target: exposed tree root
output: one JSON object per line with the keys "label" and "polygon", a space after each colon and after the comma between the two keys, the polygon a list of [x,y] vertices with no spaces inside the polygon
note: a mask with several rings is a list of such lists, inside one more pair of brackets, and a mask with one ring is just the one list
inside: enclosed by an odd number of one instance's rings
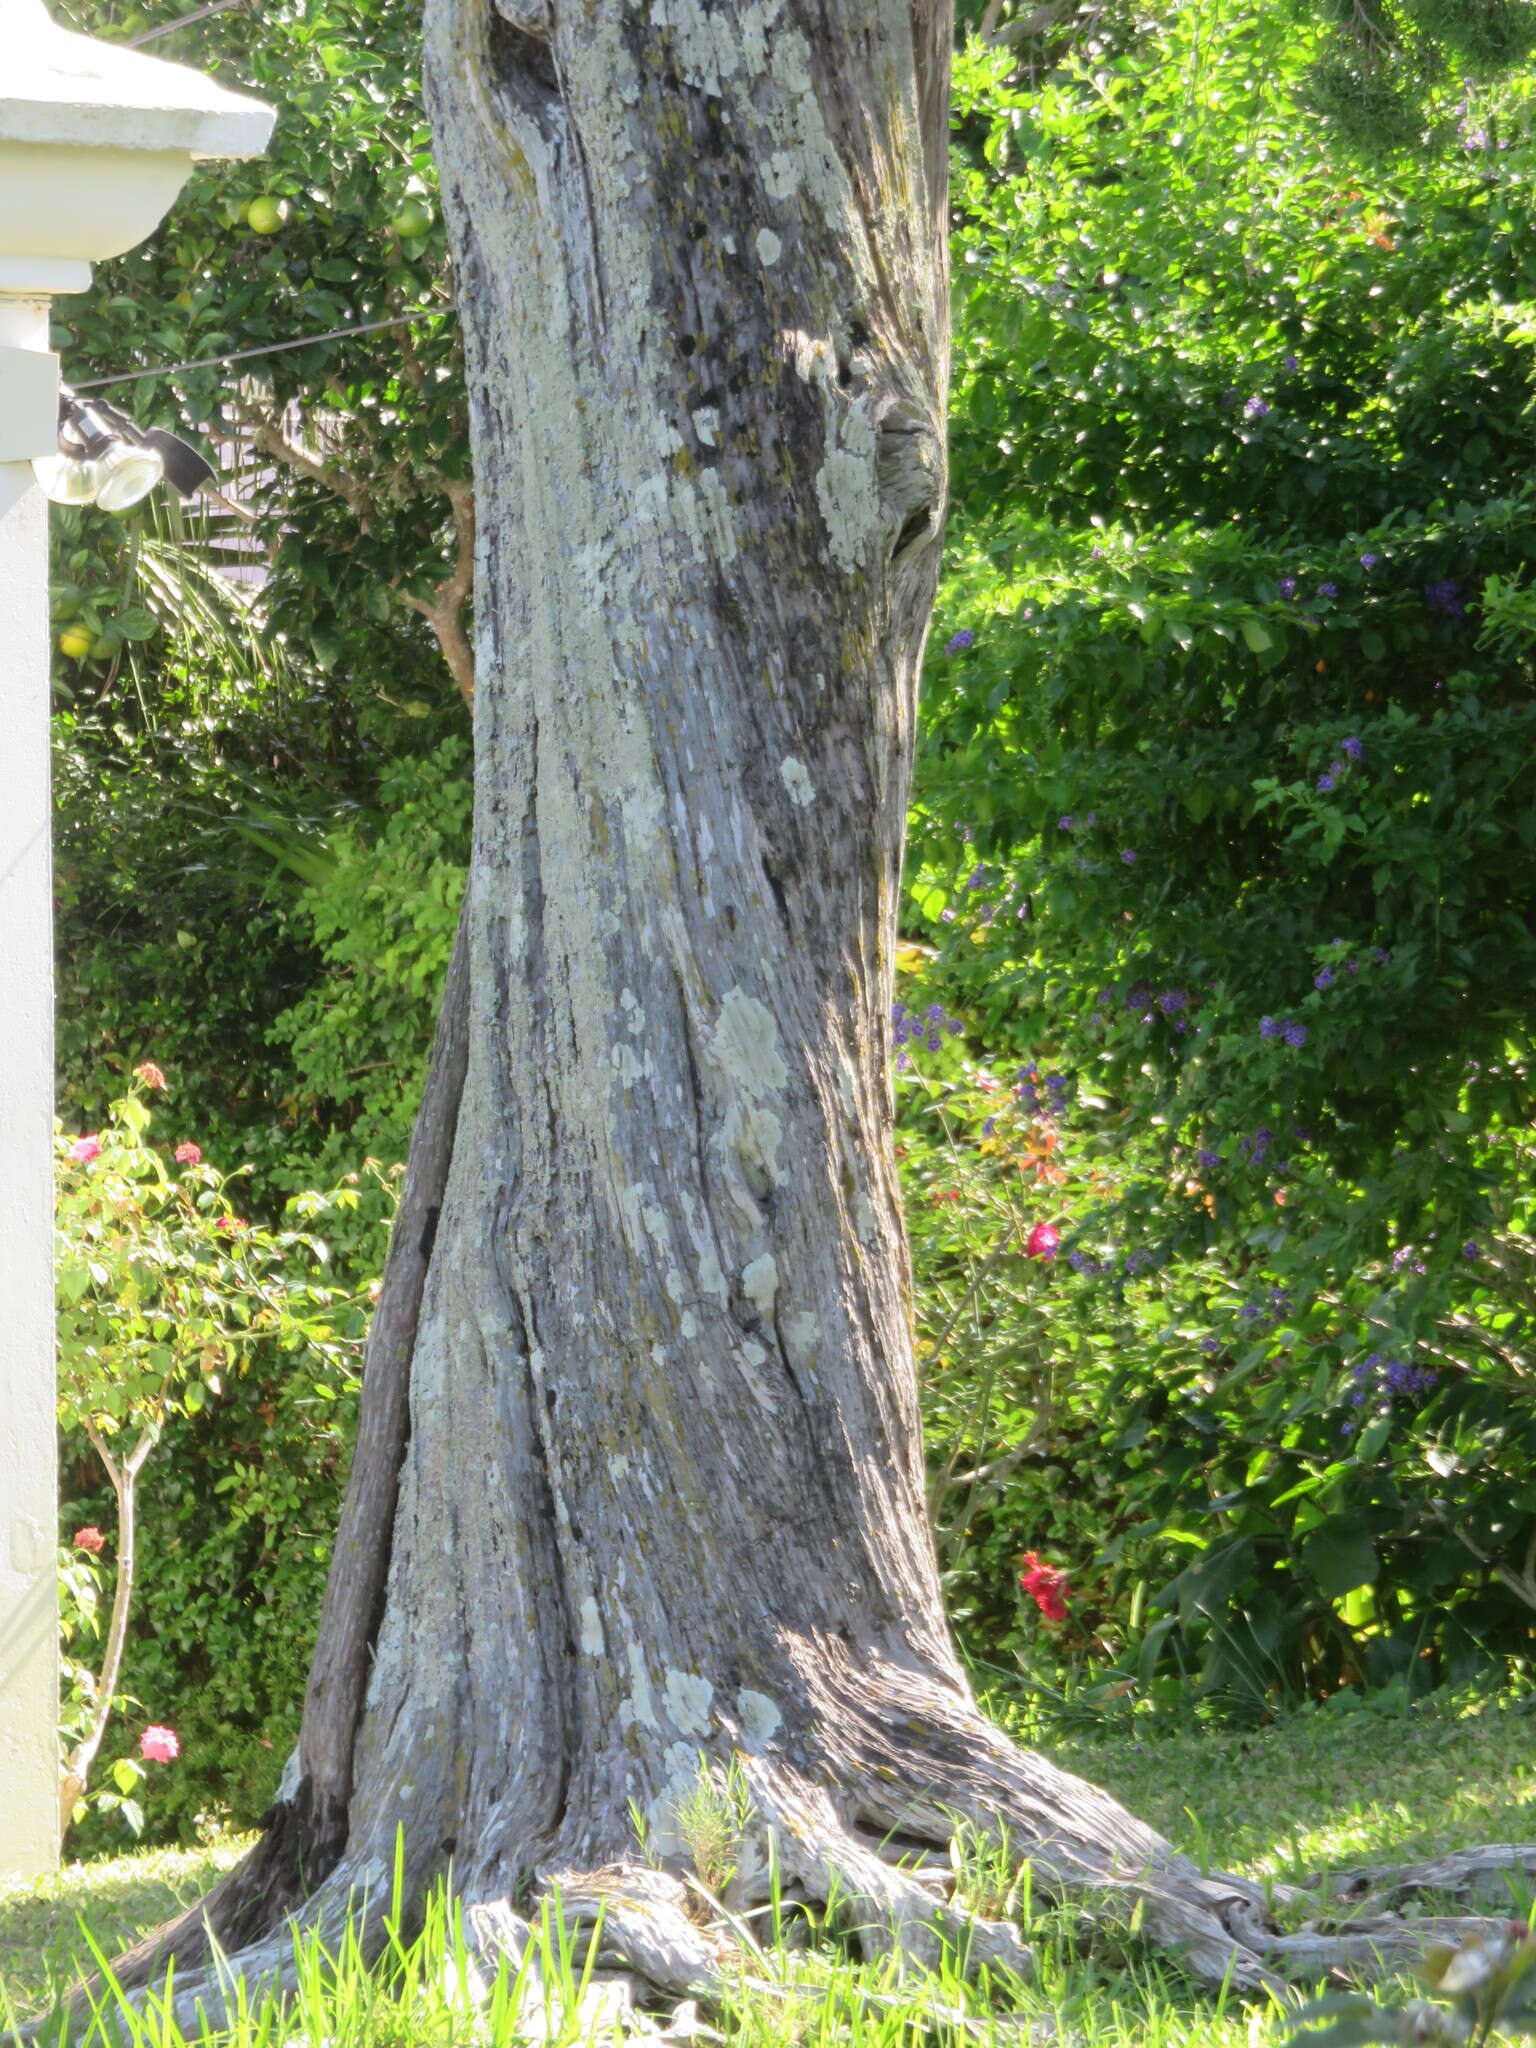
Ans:
{"label": "exposed tree root", "polygon": [[[668,1871],[626,1861],[590,1871],[545,1870],[538,1885],[539,1909],[560,1920],[579,1976],[593,1930],[600,1946],[574,2016],[540,1954],[539,1929],[502,1897],[462,1902],[469,1970],[460,1992],[476,2005],[491,1999],[499,1976],[515,1985],[521,2031],[536,2039],[564,2027],[610,2039],[616,2026],[679,2040],[708,2029],[687,2004],[667,2019],[646,2011],[659,2001],[700,2001],[713,2008],[733,1989],[800,1998],[827,1994],[786,1980],[749,1933],[749,1918],[773,1900],[823,1910],[867,1958],[889,1955],[930,1970],[947,1954],[963,1966],[1028,1977],[1032,1956],[1011,1922],[987,1919],[968,1905],[947,1852],[962,1820],[1032,1866],[1034,1894],[1133,1924],[1198,1977],[1249,1992],[1280,1992],[1336,1971],[1368,1976],[1413,1960],[1430,1940],[1459,1941],[1496,1923],[1480,1915],[1406,1917],[1390,1908],[1500,1891],[1511,1873],[1536,1874],[1536,1845],[1498,1845],[1405,1866],[1361,1867],[1270,1892],[1232,1873],[1204,1873],[1101,1793],[988,1732],[980,1756],[973,1747],[963,1786],[941,1770],[932,1789],[914,1800],[874,1773],[853,1800],[764,1757],[738,1757],[753,1803],[735,1874],[720,1900]],[[229,1956],[202,1940],[203,1967],[177,1974],[169,2001],[151,1986],[129,1994],[134,2006],[165,2011],[184,2029],[228,2025],[241,2004],[296,1991],[295,1936],[336,1947],[349,1927],[365,1957],[383,1948],[391,1891],[382,1865],[364,1871],[343,1862],[292,1917]],[[175,1924],[183,1939],[154,1945],[163,1958],[174,1944],[185,1958],[196,1913]],[[1276,1923],[1273,1905],[1314,1915],[1289,1931]],[[39,2040],[65,2040],[56,2021],[34,2031]]]}

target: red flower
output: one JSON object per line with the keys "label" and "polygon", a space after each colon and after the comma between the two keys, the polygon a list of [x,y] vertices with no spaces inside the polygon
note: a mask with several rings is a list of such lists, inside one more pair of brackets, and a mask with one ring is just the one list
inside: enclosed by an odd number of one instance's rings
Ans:
{"label": "red flower", "polygon": [[84,1134],[69,1147],[69,1158],[78,1163],[89,1163],[101,1155],[103,1148],[98,1134]]}
{"label": "red flower", "polygon": [[1054,1258],[1059,1248],[1061,1240],[1060,1232],[1052,1225],[1043,1222],[1033,1227],[1026,1241],[1026,1253],[1033,1258],[1042,1258],[1048,1260]]}
{"label": "red flower", "polygon": [[151,1089],[165,1089],[166,1080],[162,1070],[155,1063],[146,1061],[134,1069],[134,1076]]}
{"label": "red flower", "polygon": [[98,1554],[104,1549],[106,1540],[100,1528],[90,1524],[77,1531],[73,1539],[74,1546],[93,1554]]}
{"label": "red flower", "polygon": [[1048,1621],[1057,1622],[1065,1620],[1067,1615],[1067,1602],[1071,1594],[1070,1580],[1065,1572],[1041,1563],[1035,1552],[1024,1553],[1022,1561],[1025,1567],[1019,1581],[1021,1587],[1035,1602],[1043,1617]]}
{"label": "red flower", "polygon": [[194,1143],[188,1141],[177,1146],[174,1153],[175,1162],[185,1165],[194,1165],[201,1163],[203,1155],[199,1147]]}
{"label": "red flower", "polygon": [[250,1227],[246,1221],[237,1217],[229,1216],[222,1216],[215,1221],[215,1229],[220,1232],[234,1234],[244,1231]]}

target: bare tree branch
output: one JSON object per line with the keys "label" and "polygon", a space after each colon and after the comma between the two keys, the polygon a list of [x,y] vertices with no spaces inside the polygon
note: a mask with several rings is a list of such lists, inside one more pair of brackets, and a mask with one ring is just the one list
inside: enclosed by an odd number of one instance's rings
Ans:
{"label": "bare tree branch", "polygon": [[474,654],[466,623],[466,613],[473,589],[475,541],[475,500],[472,486],[466,481],[436,476],[431,481],[448,499],[452,509],[455,534],[454,561],[449,575],[437,586],[429,600],[401,590],[400,594],[407,605],[428,621],[438,641],[441,652],[466,704],[473,704],[475,685]]}
{"label": "bare tree branch", "polygon": [[234,408],[237,421],[249,429],[253,447],[342,499],[358,518],[365,531],[369,528],[372,496],[364,481],[339,463],[329,463],[309,454],[287,438],[274,419],[252,408],[241,406]]}

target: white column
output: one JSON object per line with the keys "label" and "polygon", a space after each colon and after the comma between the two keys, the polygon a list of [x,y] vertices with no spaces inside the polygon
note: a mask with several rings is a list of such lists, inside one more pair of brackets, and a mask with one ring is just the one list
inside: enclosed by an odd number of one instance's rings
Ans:
{"label": "white column", "polygon": [[62,30],[40,0],[0,0],[0,1875],[47,1871],[58,1861],[55,1392],[52,1317],[52,990],[48,748],[49,650],[46,503],[31,479],[30,459],[57,448],[57,364],[47,350],[50,296],[88,289],[91,263],[122,253],[153,232],[198,161],[257,155],[264,149],[275,118],[269,108],[179,65]]}
{"label": "white column", "polygon": [[30,1876],[53,1869],[58,1862],[58,1649],[55,1573],[57,1499],[52,1280],[52,974],[49,809],[49,645],[46,499],[33,482],[28,460],[55,444],[54,412],[47,304],[0,297],[0,687],[0,1185],[0,1838],[0,1868]]}

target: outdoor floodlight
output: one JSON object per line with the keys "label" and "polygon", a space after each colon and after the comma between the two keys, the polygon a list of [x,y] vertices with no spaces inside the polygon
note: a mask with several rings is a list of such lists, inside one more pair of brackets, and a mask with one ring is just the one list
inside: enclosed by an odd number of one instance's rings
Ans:
{"label": "outdoor floodlight", "polygon": [[94,463],[72,448],[67,448],[62,436],[58,454],[33,459],[32,467],[36,481],[50,501],[64,505],[88,505],[96,500],[96,469]]}
{"label": "outdoor floodlight", "polygon": [[143,432],[143,442],[160,456],[166,479],[184,499],[193,495],[211,481],[215,474],[213,466],[199,451],[178,436],[164,429],[152,428]]}
{"label": "outdoor floodlight", "polygon": [[124,512],[145,497],[164,476],[163,461],[154,450],[115,438],[111,445],[95,460],[96,480],[95,503],[107,512]]}
{"label": "outdoor floodlight", "polygon": [[162,480],[168,480],[183,497],[194,495],[214,474],[212,466],[189,443],[163,429],[140,430],[133,421],[106,402],[83,400],[66,386],[61,386],[58,454],[35,459],[32,466],[38,483],[50,501],[70,505],[96,504],[108,512],[121,513],[140,501]]}

